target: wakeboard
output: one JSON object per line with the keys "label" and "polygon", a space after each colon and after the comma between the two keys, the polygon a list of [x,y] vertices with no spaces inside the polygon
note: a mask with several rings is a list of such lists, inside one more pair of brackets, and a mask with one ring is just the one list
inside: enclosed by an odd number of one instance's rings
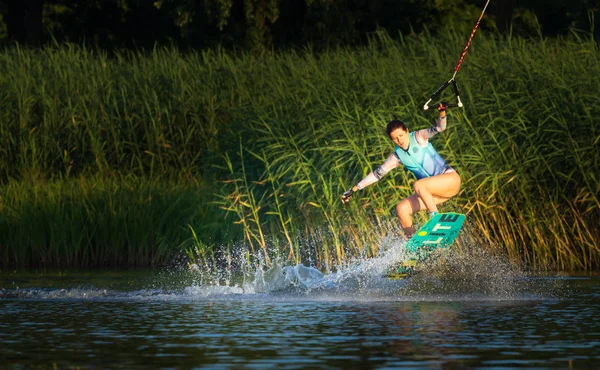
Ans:
{"label": "wakeboard", "polygon": [[450,247],[461,231],[465,218],[465,214],[455,213],[439,213],[433,217],[422,227],[418,231],[406,244],[407,258],[400,262],[392,265],[385,273],[383,277],[396,280],[408,278],[414,274],[419,265],[428,259],[431,253],[439,249],[446,249]]}

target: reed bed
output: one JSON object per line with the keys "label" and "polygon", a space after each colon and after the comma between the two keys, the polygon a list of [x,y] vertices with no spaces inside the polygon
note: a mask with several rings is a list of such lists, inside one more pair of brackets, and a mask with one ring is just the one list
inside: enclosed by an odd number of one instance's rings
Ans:
{"label": "reed bed", "polygon": [[[309,49],[257,55],[214,50],[183,54],[173,49],[108,54],[73,46],[34,51],[14,48],[0,52],[0,255],[5,266],[131,266],[164,264],[185,254],[202,265],[213,264],[239,242],[246,246],[249,260],[258,254],[266,262],[276,258],[313,264],[326,270],[379,251],[387,237],[400,233],[393,212],[394,204],[411,193],[411,176],[399,169],[357,195],[350,204],[341,205],[339,195],[382,162],[394,147],[384,134],[385,123],[395,116],[406,121],[412,130],[432,125],[435,117],[421,108],[429,93],[448,78],[465,41],[464,36],[450,30],[438,35],[413,35],[394,40],[381,32],[373,35],[369,46],[316,53]],[[561,39],[526,39],[482,34],[477,37],[457,78],[466,108],[450,112],[448,130],[434,139],[434,145],[463,178],[462,191],[441,210],[468,213],[467,231],[480,241],[477,247],[497,249],[515,262],[539,269],[576,270],[599,268],[600,172],[600,96],[600,55],[595,41],[575,34]]]}
{"label": "reed bed", "polygon": [[147,180],[131,179],[106,179],[90,177],[73,180],[60,180],[47,183],[24,183],[12,182],[3,188],[3,195],[0,204],[0,232],[2,239],[1,258],[4,266],[76,268],[117,267],[144,267],[160,264],[166,260],[185,259],[185,246],[191,245],[192,241],[188,226],[192,224],[200,235],[206,227],[219,227],[208,221],[203,225],[197,225],[196,219],[206,218],[204,204],[209,201],[201,196],[203,192],[201,186],[189,186],[157,184]]}

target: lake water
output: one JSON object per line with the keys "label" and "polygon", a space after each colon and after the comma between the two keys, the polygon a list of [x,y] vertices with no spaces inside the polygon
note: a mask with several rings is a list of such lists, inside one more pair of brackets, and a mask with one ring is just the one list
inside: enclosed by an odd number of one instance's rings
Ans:
{"label": "lake water", "polygon": [[335,274],[321,275],[301,266],[292,266],[269,274],[259,273],[247,282],[207,281],[200,271],[180,272],[164,271],[34,272],[1,272],[0,277],[0,369],[47,369],[60,368],[104,369],[193,368],[222,369],[280,369],[509,368],[600,368],[600,279],[596,276],[564,276],[532,275],[509,268],[505,263],[484,258],[478,261],[457,262],[450,268],[432,268],[407,281],[391,281],[382,278],[376,261],[359,263]]}

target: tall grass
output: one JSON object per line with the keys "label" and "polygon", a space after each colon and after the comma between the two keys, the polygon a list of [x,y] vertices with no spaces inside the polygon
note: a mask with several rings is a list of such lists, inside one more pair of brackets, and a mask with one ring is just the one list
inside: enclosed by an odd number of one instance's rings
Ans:
{"label": "tall grass", "polygon": [[[429,93],[450,75],[466,36],[450,31],[438,36],[414,35],[397,40],[375,33],[369,47],[313,53],[310,49],[258,56],[228,53],[220,50],[181,54],[172,49],[158,49],[146,54],[130,52],[110,55],[72,46],[35,51],[13,48],[0,53],[0,229],[0,254],[7,265],[60,265],[151,264],[187,250],[192,258],[207,258],[207,249],[220,248],[238,237],[266,260],[277,257],[313,263],[327,269],[360,255],[367,256],[377,253],[384,236],[399,232],[392,210],[397,202],[411,193],[411,176],[399,169],[357,195],[351,204],[342,206],[339,195],[381,163],[394,147],[384,134],[385,123],[395,116],[406,121],[412,130],[432,125],[434,117],[420,110]],[[466,109],[451,112],[447,130],[434,139],[434,145],[463,178],[462,192],[441,208],[468,213],[469,231],[484,241],[483,247],[500,249],[516,262],[540,268],[591,269],[600,266],[597,223],[600,218],[600,130],[596,121],[600,114],[600,57],[594,41],[574,35],[567,38],[535,40],[487,35],[483,32],[476,37],[458,77]],[[82,220],[94,218],[104,227],[91,234],[80,233]],[[120,207],[111,209],[114,194],[105,190],[111,186],[120,189]],[[33,242],[27,222],[44,223]],[[152,201],[137,202],[136,193],[153,193]],[[72,236],[50,241],[56,233]],[[159,221],[161,212],[176,214]],[[142,221],[131,216],[131,211],[142,214]],[[77,197],[67,195],[76,188]]]}
{"label": "tall grass", "polygon": [[107,180],[97,177],[91,177],[68,181],[62,180],[45,183],[24,183],[12,182],[3,188],[3,193],[0,203],[0,233],[2,237],[0,258],[3,266],[34,267],[70,267],[79,268],[102,267],[136,267],[160,265],[183,257],[184,248],[193,245],[188,225],[195,227],[198,234],[204,233],[205,227],[216,227],[213,222],[198,226],[196,218],[207,218],[205,205],[208,201],[202,194],[202,186],[183,186],[174,183],[169,186],[151,181],[127,178]]}

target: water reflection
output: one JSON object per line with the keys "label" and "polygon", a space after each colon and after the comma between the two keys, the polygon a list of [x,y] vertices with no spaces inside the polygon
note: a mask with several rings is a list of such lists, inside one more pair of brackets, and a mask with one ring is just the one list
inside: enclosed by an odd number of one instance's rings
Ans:
{"label": "water reflection", "polygon": [[478,291],[465,292],[465,285],[453,290],[447,286],[432,292],[428,285],[421,294],[415,286],[397,288],[393,295],[386,296],[389,290],[372,291],[365,287],[343,294],[319,291],[314,293],[234,294],[193,295],[194,289],[115,290],[113,286],[96,288],[67,288],[57,295],[58,288],[17,288],[3,287],[0,299],[0,368],[52,368],[55,364],[59,367],[104,368],[258,368],[262,369],[439,367],[448,368],[479,367],[521,367],[568,368],[569,364],[577,368],[593,368],[600,357],[600,309],[596,303],[600,293],[599,279],[591,277],[580,279],[552,278],[523,280],[515,283],[521,290],[512,290],[510,295],[485,295]]}

